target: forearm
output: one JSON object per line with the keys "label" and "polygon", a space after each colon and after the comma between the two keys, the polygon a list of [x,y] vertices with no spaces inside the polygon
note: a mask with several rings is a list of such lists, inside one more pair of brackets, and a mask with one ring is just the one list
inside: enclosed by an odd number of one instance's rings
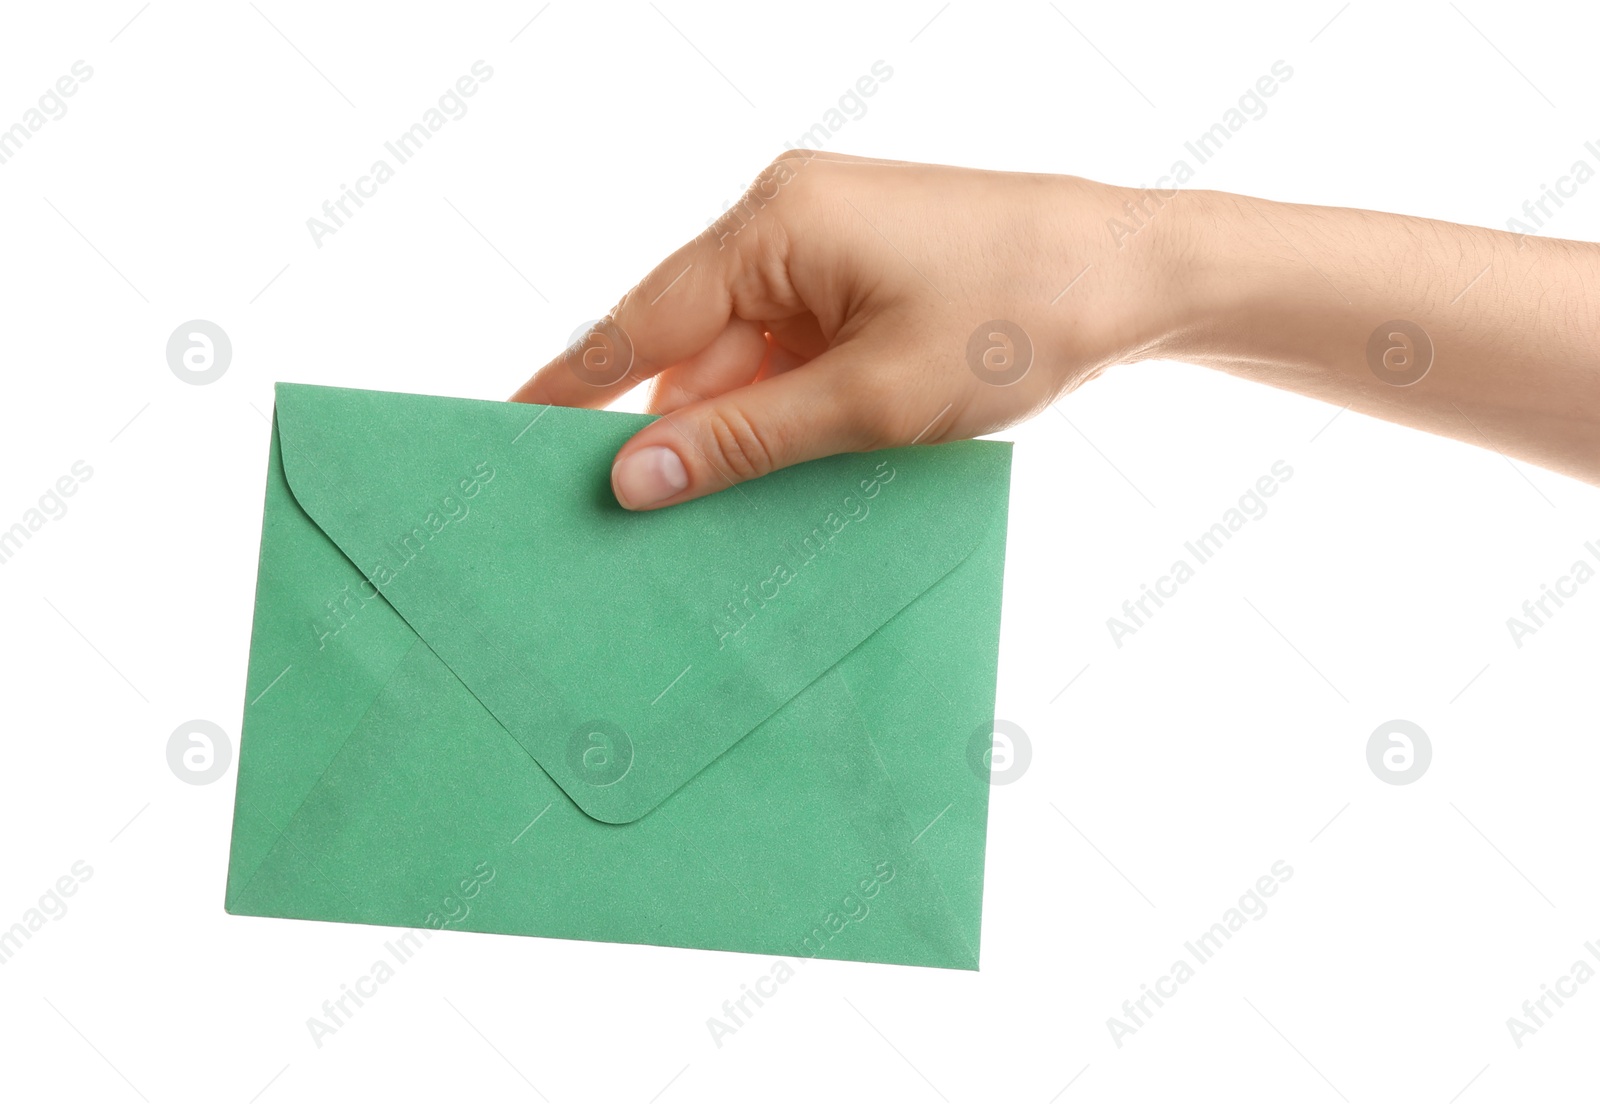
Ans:
{"label": "forearm", "polygon": [[1600,484],[1600,245],[1537,238],[1391,214],[1278,203],[1219,193],[1180,193],[1164,241],[1176,265],[1178,295],[1159,352],[1313,396],[1388,420],[1483,446]]}

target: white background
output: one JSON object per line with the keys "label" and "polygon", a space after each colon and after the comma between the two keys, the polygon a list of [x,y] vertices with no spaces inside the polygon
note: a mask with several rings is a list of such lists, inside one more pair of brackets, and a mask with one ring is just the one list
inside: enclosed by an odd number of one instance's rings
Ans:
{"label": "white background", "polygon": [[[95,474],[0,572],[7,727],[0,791],[0,929],[81,859],[95,874],[0,972],[0,1095],[26,1102],[257,1104],[371,1101],[1070,1103],[1164,1102],[1205,1092],[1231,1102],[1515,1104],[1592,1096],[1600,982],[1591,982],[1518,1048],[1505,1023],[1598,940],[1595,695],[1600,583],[1591,583],[1519,649],[1505,622],[1600,539],[1600,494],[1530,466],[1187,366],[1149,364],[1117,371],[1016,430],[998,713],[1031,735],[1032,767],[992,797],[981,973],[815,962],[719,1049],[705,1021],[771,965],[771,957],[442,933],[337,1035],[314,1046],[305,1021],[381,955],[385,929],[230,917],[221,911],[234,777],[196,788],[168,770],[165,742],[182,721],[210,719],[238,739],[273,381],[277,379],[500,399],[666,253],[697,232],[881,58],[894,75],[829,144],[842,152],[1150,183],[1280,58],[1295,74],[1193,184],[1283,199],[1385,209],[1501,227],[1593,141],[1595,12],[1547,4],[984,4],[605,5],[531,1],[441,8],[128,1],[96,5],[8,5],[0,27],[0,126],[10,126],[79,58],[95,75],[0,172],[0,289],[6,400],[0,407],[0,530],[81,459]],[[1115,647],[1104,623],[1281,458],[1295,473],[1252,523],[1138,634]],[[315,246],[305,224],[480,58],[495,74],[451,123],[336,235]],[[1144,1028],[1116,1044],[1108,1021],[1281,858],[1295,876]],[[164,361],[168,334],[198,317],[230,334],[235,358],[217,384],[183,384]],[[1367,767],[1368,735],[1396,717],[1428,732],[1434,761],[1419,782],[1399,788]],[[1570,200],[1548,229],[1561,238],[1600,238],[1600,181]]]}

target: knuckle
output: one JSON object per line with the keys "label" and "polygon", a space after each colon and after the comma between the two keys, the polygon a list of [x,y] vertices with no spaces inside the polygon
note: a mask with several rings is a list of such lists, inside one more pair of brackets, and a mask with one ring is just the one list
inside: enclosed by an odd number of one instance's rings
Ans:
{"label": "knuckle", "polygon": [[777,467],[775,448],[770,433],[762,433],[739,409],[728,408],[713,410],[707,414],[704,425],[707,442],[707,456],[729,476],[738,481],[747,481],[767,475]]}
{"label": "knuckle", "polygon": [[709,224],[700,239],[716,244],[717,249],[724,249],[736,237],[746,224],[747,218],[742,211],[743,201],[727,208]]}
{"label": "knuckle", "polygon": [[808,150],[789,149],[778,154],[756,178],[757,182],[770,182],[787,184],[800,174],[814,157],[814,153]]}
{"label": "knuckle", "polygon": [[826,162],[814,161],[815,153],[804,149],[783,151],[757,176],[747,193],[747,201],[769,205],[780,202],[791,203],[797,202],[814,193]]}
{"label": "knuckle", "polygon": [[[789,150],[778,155],[751,182],[739,199],[708,225],[704,237],[720,250],[735,246],[756,249],[756,244],[783,240],[785,225],[801,213],[815,206],[826,186],[821,179],[826,162],[813,162],[814,152],[807,150]],[[759,227],[767,228],[765,233],[755,231]]]}

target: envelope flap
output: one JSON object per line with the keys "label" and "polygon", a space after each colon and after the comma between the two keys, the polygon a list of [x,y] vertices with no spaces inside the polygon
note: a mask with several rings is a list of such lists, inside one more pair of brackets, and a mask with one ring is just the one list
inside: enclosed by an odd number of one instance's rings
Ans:
{"label": "envelope flap", "polygon": [[287,483],[305,511],[583,811],[602,822],[623,823],[644,815],[787,702],[964,559],[990,526],[1006,494],[1010,455],[1008,443],[972,442],[837,457],[799,466],[666,511],[630,514],[616,505],[608,484],[615,450],[652,419],[630,414],[282,384],[277,390],[277,423]]}

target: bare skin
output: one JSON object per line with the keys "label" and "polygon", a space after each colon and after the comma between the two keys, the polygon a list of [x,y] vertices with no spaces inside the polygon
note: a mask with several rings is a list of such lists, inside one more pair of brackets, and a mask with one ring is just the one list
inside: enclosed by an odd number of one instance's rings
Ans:
{"label": "bare skin", "polygon": [[663,261],[585,338],[536,372],[513,400],[601,408],[645,379],[654,381],[649,410],[664,416],[621,447],[611,475],[618,502],[634,511],[667,507],[818,456],[973,437],[1018,423],[1114,365],[1161,357],[1208,366],[1501,452],[1600,485],[1600,245],[1531,237],[1385,213],[1278,203],[1224,193],[1132,190],[1079,179],[791,152],[773,163],[722,221]]}

